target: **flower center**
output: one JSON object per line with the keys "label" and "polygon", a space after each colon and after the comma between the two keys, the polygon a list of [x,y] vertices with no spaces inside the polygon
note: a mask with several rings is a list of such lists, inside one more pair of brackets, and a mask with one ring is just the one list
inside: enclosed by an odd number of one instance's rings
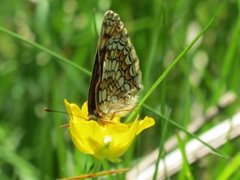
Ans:
{"label": "flower center", "polygon": [[112,141],[112,137],[107,135],[107,136],[104,137],[104,144],[110,144]]}

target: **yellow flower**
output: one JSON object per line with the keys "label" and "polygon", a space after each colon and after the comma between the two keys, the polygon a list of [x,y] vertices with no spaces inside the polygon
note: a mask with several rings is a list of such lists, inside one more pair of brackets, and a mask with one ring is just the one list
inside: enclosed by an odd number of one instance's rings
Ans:
{"label": "yellow flower", "polygon": [[134,140],[136,136],[140,133],[145,129],[154,125],[155,123],[153,118],[147,117],[140,121],[136,119],[133,123],[121,123],[118,117],[114,117],[113,120],[114,123],[100,123],[97,121],[92,120],[88,120],[88,116],[87,103],[85,102],[81,108],[75,104],[70,103],[66,100],[64,100],[65,105],[70,118],[69,127],[70,134],[73,141],[75,145],[81,152],[93,155],[95,157],[100,160],[107,158],[109,160],[114,162],[119,161],[119,157],[123,155]]}

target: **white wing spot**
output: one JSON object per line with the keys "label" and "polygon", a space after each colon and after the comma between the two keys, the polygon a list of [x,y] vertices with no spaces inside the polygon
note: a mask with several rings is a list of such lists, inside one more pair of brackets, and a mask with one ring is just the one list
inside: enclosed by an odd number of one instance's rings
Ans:
{"label": "white wing spot", "polygon": [[122,77],[120,77],[118,81],[119,86],[122,87],[124,83],[124,78]]}

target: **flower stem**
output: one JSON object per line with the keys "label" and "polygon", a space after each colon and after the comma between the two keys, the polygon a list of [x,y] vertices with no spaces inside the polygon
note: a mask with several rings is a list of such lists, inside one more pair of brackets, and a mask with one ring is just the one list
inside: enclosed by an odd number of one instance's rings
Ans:
{"label": "flower stem", "polygon": [[[101,167],[101,161],[95,158],[94,163],[93,169],[93,173],[95,173],[99,172],[99,171]],[[98,178],[99,177],[95,177],[94,179],[93,177],[93,180],[97,180]]]}

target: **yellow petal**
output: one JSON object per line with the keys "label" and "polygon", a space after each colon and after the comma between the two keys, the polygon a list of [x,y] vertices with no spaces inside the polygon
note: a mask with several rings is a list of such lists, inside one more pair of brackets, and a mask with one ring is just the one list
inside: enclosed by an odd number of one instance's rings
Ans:
{"label": "yellow petal", "polygon": [[[88,142],[88,136],[86,132],[81,133],[81,129],[77,128],[76,124],[74,123],[70,123],[69,131],[71,136],[71,138],[77,148],[84,153],[90,154],[94,154],[93,153],[92,149]],[[82,127],[84,127],[83,125]]]}
{"label": "yellow petal", "polygon": [[110,152],[109,153],[108,157],[111,161],[111,159],[116,159],[124,154],[134,140],[136,136],[137,127],[139,122],[137,121],[135,121],[130,127],[125,124],[122,123],[120,127],[119,123],[113,130],[112,128],[113,142],[113,146]]}
{"label": "yellow petal", "polygon": [[84,103],[81,109],[82,109],[82,112],[85,117],[88,117],[88,112],[87,101],[85,102]]}
{"label": "yellow petal", "polygon": [[146,116],[144,119],[139,122],[138,130],[137,131],[136,135],[137,135],[143,131],[143,130],[152,126],[155,125],[155,122],[153,118]]}

